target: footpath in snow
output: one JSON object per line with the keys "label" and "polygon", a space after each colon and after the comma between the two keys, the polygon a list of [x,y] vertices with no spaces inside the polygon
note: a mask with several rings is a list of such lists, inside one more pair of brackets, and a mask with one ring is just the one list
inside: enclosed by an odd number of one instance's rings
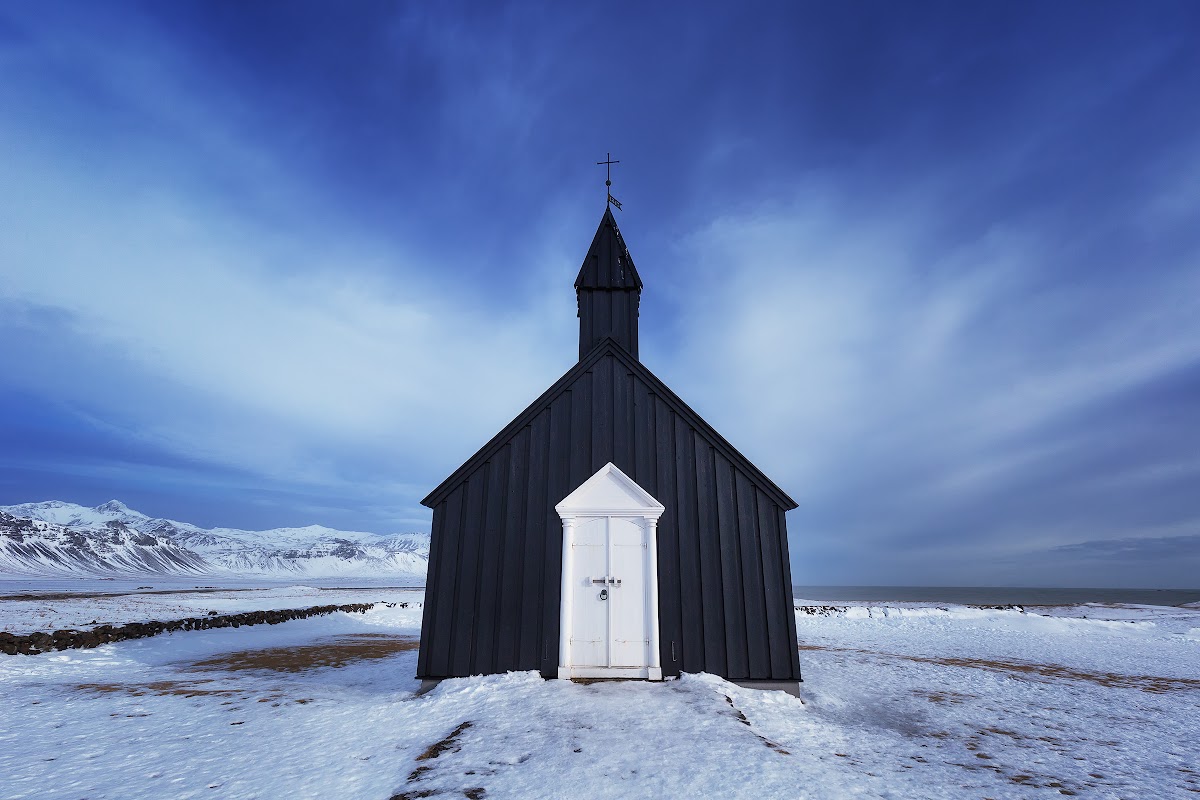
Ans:
{"label": "footpath in snow", "polygon": [[[610,797],[881,798],[1188,798],[1200,794],[1195,742],[1200,740],[1200,612],[1194,609],[1070,607],[1043,614],[933,606],[840,606],[797,615],[804,675],[803,702],[783,693],[746,690],[705,674],[665,682],[574,684],[523,673],[446,681],[428,695],[416,696],[415,668],[421,609],[414,604],[249,628],[191,632],[36,656],[0,657],[0,691],[7,702],[0,738],[4,796],[15,798],[559,798],[602,793]],[[221,612],[273,608],[291,589],[274,593],[232,592]],[[60,621],[88,615],[69,601],[56,601]],[[321,592],[327,602],[364,602],[362,593]],[[312,599],[295,589],[297,605],[313,605]],[[159,595],[164,606],[188,601]]]}

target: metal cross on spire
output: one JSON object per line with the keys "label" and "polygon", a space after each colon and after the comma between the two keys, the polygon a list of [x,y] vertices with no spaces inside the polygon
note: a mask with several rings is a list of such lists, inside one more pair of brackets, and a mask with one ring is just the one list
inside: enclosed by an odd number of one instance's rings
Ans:
{"label": "metal cross on spire", "polygon": [[611,152],[606,154],[607,160],[602,162],[596,162],[597,165],[606,165],[606,180],[607,202],[612,205],[621,210],[622,206],[620,202],[611,195],[611,164],[620,163],[619,159],[615,161],[611,159]]}

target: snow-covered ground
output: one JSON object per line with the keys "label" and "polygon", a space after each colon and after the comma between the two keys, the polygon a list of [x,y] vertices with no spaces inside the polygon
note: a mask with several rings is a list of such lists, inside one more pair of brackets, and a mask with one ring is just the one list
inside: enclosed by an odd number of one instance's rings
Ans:
{"label": "snow-covered ground", "polygon": [[[416,696],[415,663],[421,611],[413,604],[263,626],[173,634],[78,651],[0,658],[0,695],[6,699],[0,732],[0,773],[5,798],[225,798],[556,797],[937,798],[1187,798],[1200,794],[1200,611],[1193,609],[1066,607],[1042,614],[946,607],[860,605],[814,614],[798,612],[804,703],[783,693],[746,690],[705,674],[659,683],[570,684],[523,673],[446,681],[428,695]],[[303,587],[196,598],[220,611],[274,608],[310,597]],[[320,602],[363,602],[364,593],[321,592]],[[193,601],[154,594],[164,611]],[[61,621],[88,615],[61,600]]]}

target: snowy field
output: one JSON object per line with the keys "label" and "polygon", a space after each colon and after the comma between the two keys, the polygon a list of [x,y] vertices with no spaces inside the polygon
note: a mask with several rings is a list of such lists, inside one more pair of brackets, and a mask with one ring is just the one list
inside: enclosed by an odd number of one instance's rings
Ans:
{"label": "snowy field", "polygon": [[[412,604],[246,628],[177,633],[86,650],[0,658],[0,694],[6,702],[0,729],[0,794],[7,798],[501,798],[602,796],[617,798],[743,797],[748,798],[1183,798],[1200,796],[1200,610],[1151,607],[1073,606],[1027,613],[916,605],[859,605],[798,615],[804,702],[782,693],[746,690],[704,674],[667,682],[576,685],[525,673],[448,681],[419,698],[414,675],[421,610]],[[41,601],[3,601],[0,628],[19,619],[76,624],[80,619],[170,618],[176,609],[228,612],[374,600],[414,601],[420,593],[381,589],[322,591],[309,586],[262,590]]]}

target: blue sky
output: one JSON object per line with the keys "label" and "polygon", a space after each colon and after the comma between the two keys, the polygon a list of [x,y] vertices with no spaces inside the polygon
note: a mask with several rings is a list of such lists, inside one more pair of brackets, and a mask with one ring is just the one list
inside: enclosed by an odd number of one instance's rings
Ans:
{"label": "blue sky", "polygon": [[1200,8],[1193,3],[842,3],[500,6],[371,2],[257,2],[0,4],[0,504],[55,498],[93,505],[117,497],[143,512],[206,524],[257,528],[311,523],[382,532],[428,529],[421,498],[576,360],[573,279],[604,207],[602,157],[611,150],[620,224],[644,280],[641,359],[801,503],[788,517],[796,583],[1195,586],[1200,572],[1200,102]]}

